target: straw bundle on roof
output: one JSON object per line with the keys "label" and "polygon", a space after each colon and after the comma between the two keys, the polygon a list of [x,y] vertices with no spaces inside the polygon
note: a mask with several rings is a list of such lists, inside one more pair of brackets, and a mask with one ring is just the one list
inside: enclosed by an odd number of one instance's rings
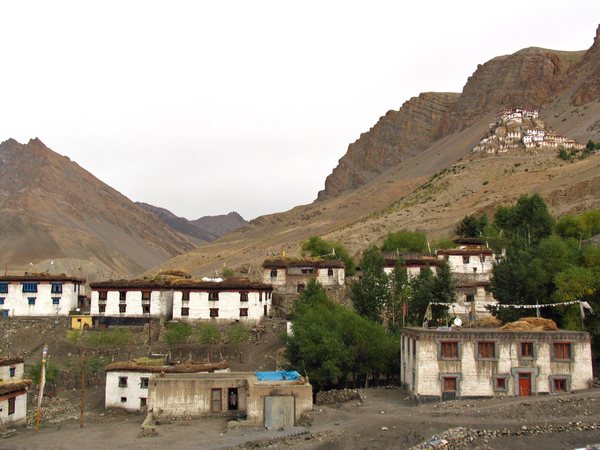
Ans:
{"label": "straw bundle on roof", "polygon": [[527,317],[523,318],[516,322],[509,323],[500,328],[500,330],[505,331],[557,331],[559,330],[556,324],[553,320],[534,317]]}

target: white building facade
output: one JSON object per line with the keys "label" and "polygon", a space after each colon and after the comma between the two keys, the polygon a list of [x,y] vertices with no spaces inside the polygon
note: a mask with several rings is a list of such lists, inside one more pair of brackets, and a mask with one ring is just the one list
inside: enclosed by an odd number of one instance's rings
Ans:
{"label": "white building facade", "polygon": [[36,317],[67,316],[79,306],[79,299],[85,295],[84,289],[85,279],[65,276],[65,275],[32,274],[21,276],[6,276],[0,277],[0,308],[3,317]]}
{"label": "white building facade", "polygon": [[273,287],[266,283],[252,282],[248,279],[243,277],[230,277],[221,282],[208,282],[196,280],[180,280],[173,287],[173,319],[194,321],[198,320],[213,321],[228,321],[237,320],[241,322],[258,323],[262,317],[267,316],[271,313]]}
{"label": "white building facade", "polygon": [[91,297],[90,314],[95,317],[104,318],[135,319],[141,320],[146,319],[168,319],[172,318],[173,300],[173,292],[168,281],[126,280],[109,281],[90,283]]}
{"label": "white building facade", "polygon": [[225,363],[209,364],[184,364],[173,366],[141,366],[129,363],[117,362],[106,367],[105,408],[120,408],[131,411],[138,411],[148,407],[149,389],[149,380],[151,376],[160,373],[207,373],[212,372],[216,373],[225,372],[229,372],[229,365]]}
{"label": "white building facade", "polygon": [[587,332],[559,331],[529,332],[521,331],[503,331],[495,329],[454,329],[450,331],[416,328],[403,328],[401,344],[401,382],[416,401],[439,401],[470,398],[484,398],[506,396],[528,396],[540,394],[567,392],[589,388],[593,377],[590,338]]}
{"label": "white building facade", "polygon": [[268,258],[263,263],[263,283],[272,285],[277,292],[286,293],[300,293],[311,279],[315,279],[327,289],[335,289],[344,287],[345,283],[345,264],[340,260],[335,259],[331,260],[325,260],[317,258]]}

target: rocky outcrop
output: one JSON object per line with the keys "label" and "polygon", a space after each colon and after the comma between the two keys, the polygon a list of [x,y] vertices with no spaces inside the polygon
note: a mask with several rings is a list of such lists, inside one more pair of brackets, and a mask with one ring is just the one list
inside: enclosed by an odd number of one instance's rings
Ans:
{"label": "rocky outcrop", "polygon": [[577,64],[573,67],[565,81],[565,86],[570,86],[575,85],[575,89],[571,97],[571,104],[575,106],[580,106],[596,99],[600,98],[600,27],[599,25],[593,45],[585,54]]}
{"label": "rocky outcrop", "polygon": [[517,52],[511,55],[497,57],[478,67],[474,74],[469,78],[459,99],[436,131],[441,136],[466,128],[481,118],[502,108],[516,106],[527,109],[538,109],[555,98],[563,77],[574,63],[581,58],[584,52],[561,52],[532,47]]}
{"label": "rocky outcrop", "polygon": [[375,126],[367,133],[363,133],[359,139],[348,147],[347,153],[341,159],[331,175],[327,177],[324,190],[319,192],[318,199],[321,200],[339,195],[343,191],[356,188],[364,184],[386,169],[400,164],[404,159],[419,153],[439,137],[434,131],[438,126],[440,121],[458,98],[458,94],[450,93],[424,93],[417,97],[413,98],[403,104],[399,111],[389,111],[385,116],[381,117]]}

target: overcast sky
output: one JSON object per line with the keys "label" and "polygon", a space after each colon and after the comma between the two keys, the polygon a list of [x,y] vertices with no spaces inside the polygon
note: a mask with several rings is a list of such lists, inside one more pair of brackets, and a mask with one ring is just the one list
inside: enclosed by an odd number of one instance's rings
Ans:
{"label": "overcast sky", "polygon": [[407,99],[427,91],[461,91],[469,76],[485,61],[532,46],[564,50],[583,50],[591,47],[600,19],[599,0],[491,1],[292,1],[70,1],[1,1],[0,52],[0,142],[12,137],[23,144],[36,136],[54,151],[67,156],[130,199],[160,206],[189,219],[237,211],[248,220],[260,215],[282,211],[314,201],[327,176],[352,143],[390,109],[398,109]]}

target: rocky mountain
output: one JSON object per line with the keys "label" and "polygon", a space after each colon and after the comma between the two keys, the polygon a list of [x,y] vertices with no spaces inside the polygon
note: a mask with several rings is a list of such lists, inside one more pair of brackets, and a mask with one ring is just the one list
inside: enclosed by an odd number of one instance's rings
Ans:
{"label": "rocky mountain", "polygon": [[557,216],[600,207],[600,155],[596,154],[575,163],[566,162],[551,154],[518,154],[502,157],[471,159],[471,150],[484,136],[496,110],[503,108],[515,107],[540,110],[540,118],[557,133],[585,144],[590,139],[600,142],[600,27],[592,46],[588,51],[568,52],[531,48],[497,58],[477,67],[460,94],[426,93],[408,101],[397,111],[390,111],[348,148],[347,152],[325,182],[325,187],[313,204],[296,207],[288,212],[260,217],[221,239],[164,263],[163,267],[183,268],[195,275],[208,274],[225,264],[256,275],[267,251],[300,254],[300,242],[313,235],[342,240],[355,254],[373,243],[381,243],[387,234],[401,229],[418,230],[432,236],[451,236],[456,223],[466,214],[494,211],[497,206],[512,204],[523,194],[539,193],[549,203],[551,211]]}
{"label": "rocky mountain", "polygon": [[213,241],[226,234],[248,223],[237,212],[232,212],[226,215],[210,216],[205,216],[195,220],[191,221],[185,218],[177,216],[166,209],[139,202],[135,202],[138,206],[154,214],[169,226],[172,230],[198,240],[200,244]]}
{"label": "rocky mountain", "polygon": [[147,212],[67,158],[52,151],[36,138],[23,145],[11,138],[0,145],[0,265],[12,270],[27,270],[32,262],[32,269],[73,273],[93,279],[103,278],[111,274],[118,276],[135,275],[166,260],[196,247],[189,240],[170,229],[154,215]]}

